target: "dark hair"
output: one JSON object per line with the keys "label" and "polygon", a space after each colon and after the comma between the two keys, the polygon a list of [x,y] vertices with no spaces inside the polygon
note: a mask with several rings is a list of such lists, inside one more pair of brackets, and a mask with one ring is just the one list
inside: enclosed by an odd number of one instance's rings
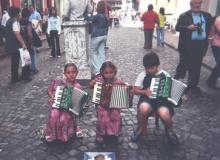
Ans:
{"label": "dark hair", "polygon": [[93,158],[95,158],[95,160],[98,158],[105,158],[105,156],[101,154],[100,154],[98,155],[97,155]]}
{"label": "dark hair", "polygon": [[22,18],[28,18],[30,15],[31,14],[28,8],[24,8],[21,13],[22,14]]}
{"label": "dark hair", "polygon": [[107,67],[108,69],[108,67],[113,69],[116,75],[117,71],[117,69],[115,65],[110,61],[107,61],[103,63],[100,69],[100,74],[102,74]]}
{"label": "dark hair", "polygon": [[57,16],[57,11],[55,7],[51,7],[50,9],[49,16],[53,16],[52,11],[55,10],[55,16]]}
{"label": "dark hair", "polygon": [[77,72],[78,70],[77,66],[73,63],[67,63],[64,67],[64,73],[65,73],[68,67],[74,67]]}
{"label": "dark hair", "polygon": [[10,18],[13,18],[17,16],[18,14],[19,16],[20,10],[18,7],[16,7],[13,6],[9,8],[9,14]]}
{"label": "dark hair", "polygon": [[154,5],[150,4],[148,6],[148,11],[153,11],[153,6]]}
{"label": "dark hair", "polygon": [[103,14],[105,13],[105,2],[103,1],[99,1],[97,5],[97,12]]}
{"label": "dark hair", "polygon": [[159,66],[160,65],[160,61],[158,55],[156,53],[152,52],[150,52],[150,53],[145,55],[143,58],[143,66],[146,68],[150,68],[155,66]]}
{"label": "dark hair", "polygon": [[165,8],[161,7],[159,10],[159,13],[163,15],[165,15]]}

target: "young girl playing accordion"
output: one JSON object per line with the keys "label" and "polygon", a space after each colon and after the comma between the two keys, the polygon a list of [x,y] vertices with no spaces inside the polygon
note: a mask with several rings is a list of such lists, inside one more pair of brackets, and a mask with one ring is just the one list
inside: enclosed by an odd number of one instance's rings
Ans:
{"label": "young girl playing accordion", "polygon": [[[70,138],[74,136],[76,132],[76,124],[74,121],[73,114],[69,111],[64,111],[59,109],[53,108],[52,109],[52,105],[50,109],[50,114],[48,120],[46,128],[46,141],[51,142],[55,140],[59,140],[63,142],[67,142]],[[51,105],[54,103],[54,99],[55,93],[57,86],[62,85],[62,86],[69,85],[73,87],[80,88],[81,88],[80,84],[76,82],[76,78],[78,73],[78,70],[75,64],[71,63],[69,63],[65,65],[64,70],[65,80],[54,80],[51,84],[48,89],[49,101]]]}
{"label": "young girl playing accordion", "polygon": [[107,88],[100,103],[97,107],[96,111],[97,111],[96,135],[96,141],[99,143],[104,144],[104,138],[108,136],[112,136],[116,138],[119,144],[122,140],[119,136],[121,132],[122,125],[122,121],[120,113],[120,109],[110,108],[109,107],[110,96],[108,93],[109,88],[107,87],[111,87],[111,85],[120,84],[124,84],[124,82],[120,80],[117,80],[116,77],[117,70],[115,66],[112,62],[108,61],[103,63],[100,70],[100,74],[96,75],[95,79],[90,82],[90,87],[93,88],[96,82],[102,82],[105,86]]}

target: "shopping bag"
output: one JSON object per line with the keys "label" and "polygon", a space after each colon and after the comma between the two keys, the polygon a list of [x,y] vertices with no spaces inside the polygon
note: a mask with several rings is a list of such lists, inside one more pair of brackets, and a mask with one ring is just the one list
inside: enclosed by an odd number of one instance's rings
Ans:
{"label": "shopping bag", "polygon": [[31,64],[31,58],[29,53],[27,49],[20,48],[19,50],[21,61],[22,68],[23,67]]}

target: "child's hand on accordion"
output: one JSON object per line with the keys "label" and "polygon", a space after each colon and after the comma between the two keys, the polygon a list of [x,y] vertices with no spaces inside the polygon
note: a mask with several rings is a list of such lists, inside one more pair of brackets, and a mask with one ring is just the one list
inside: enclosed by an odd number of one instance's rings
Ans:
{"label": "child's hand on accordion", "polygon": [[150,88],[146,88],[148,89],[144,90],[144,92],[145,90],[144,95],[148,96],[148,97],[152,95],[152,90],[151,92]]}
{"label": "child's hand on accordion", "polygon": [[52,105],[54,103],[55,99],[54,95],[49,98],[49,103]]}

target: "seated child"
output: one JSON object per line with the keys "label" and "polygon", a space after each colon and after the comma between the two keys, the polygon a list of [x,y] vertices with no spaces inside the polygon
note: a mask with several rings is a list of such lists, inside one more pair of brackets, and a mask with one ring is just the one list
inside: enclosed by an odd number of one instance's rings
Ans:
{"label": "seated child", "polygon": [[146,70],[139,74],[135,83],[135,85],[133,89],[134,94],[139,95],[140,95],[140,98],[138,104],[138,111],[137,115],[138,119],[138,123],[139,127],[131,138],[132,141],[137,141],[141,134],[142,135],[146,135],[147,133],[147,128],[146,121],[151,114],[153,113],[157,113],[157,114],[162,121],[165,127],[166,133],[167,136],[170,141],[171,142],[177,144],[178,142],[178,138],[173,129],[173,124],[172,117],[174,113],[173,109],[174,105],[166,99],[162,98],[152,99],[148,97],[152,95],[152,91],[150,89],[151,79],[154,77],[159,76],[157,75],[164,76],[169,75],[168,73],[164,71],[159,69],[160,62],[159,59],[158,55],[156,53],[150,52],[152,53],[146,54],[143,58],[143,66],[144,66]]}
{"label": "seated child", "polygon": [[[96,141],[99,143],[104,144],[104,137],[109,136],[114,136],[120,144],[122,139],[118,138],[121,133],[122,123],[122,121],[120,113],[120,109],[109,108],[110,95],[106,92],[103,97],[104,97],[102,102],[101,100],[100,106],[99,104],[96,109],[97,113],[96,133]],[[96,75],[95,79],[90,82],[90,86],[92,89],[96,82],[100,82],[104,83],[107,88],[111,85],[118,84],[124,84],[122,80],[117,80],[116,77],[117,70],[115,66],[112,62],[108,61],[103,63],[100,70],[100,74]]]}
{"label": "seated child", "polygon": [[[48,120],[46,128],[46,137],[45,135],[46,141],[51,142],[55,140],[59,140],[63,142],[67,142],[70,138],[74,136],[76,132],[76,124],[74,120],[73,114],[69,111],[65,111],[51,107],[50,110],[50,114]],[[49,101],[51,105],[54,103],[54,99],[56,88],[59,85],[70,85],[77,88],[81,88],[80,84],[76,82],[76,78],[78,73],[78,70],[75,64],[71,63],[69,63],[65,65],[64,70],[65,80],[54,80],[51,84],[48,89],[48,94],[50,99]]]}

